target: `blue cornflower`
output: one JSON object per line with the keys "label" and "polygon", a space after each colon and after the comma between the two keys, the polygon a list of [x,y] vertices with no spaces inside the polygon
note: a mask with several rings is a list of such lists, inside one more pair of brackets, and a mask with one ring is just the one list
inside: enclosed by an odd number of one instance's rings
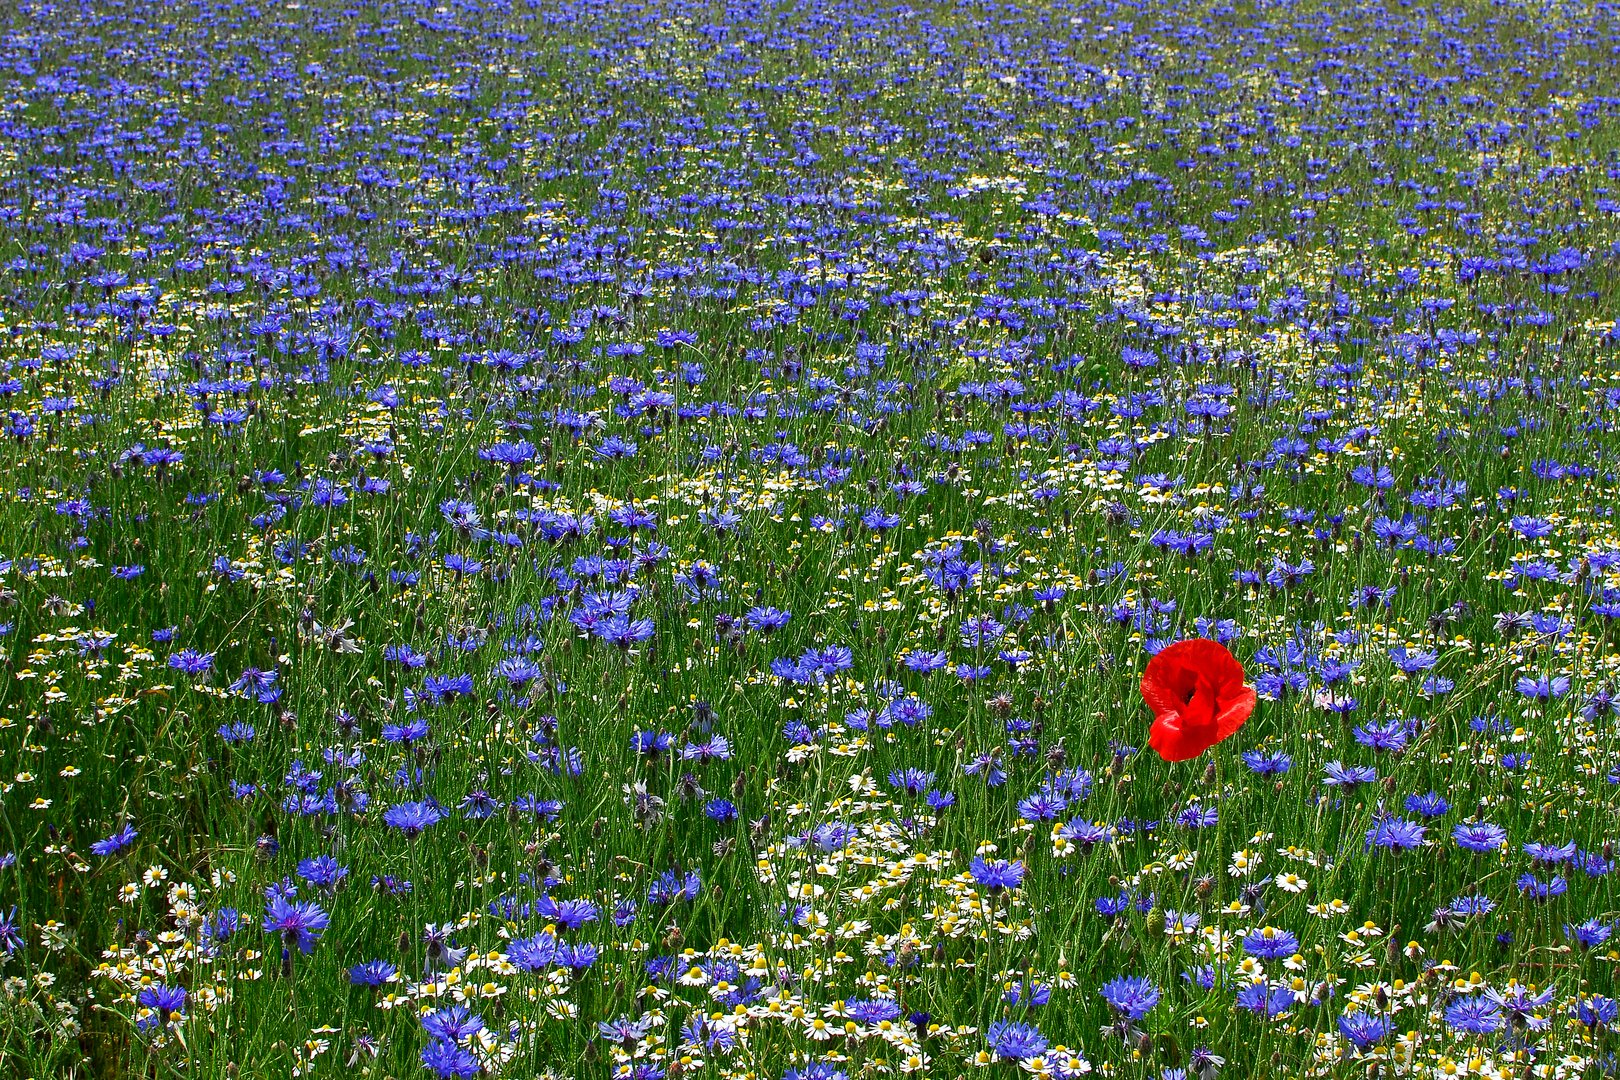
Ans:
{"label": "blue cornflower", "polygon": [[991,1024],[986,1033],[986,1038],[998,1059],[1025,1060],[1036,1057],[1045,1052],[1049,1044],[1043,1035],[1033,1025],[1003,1021],[998,1021]]}
{"label": "blue cornflower", "polygon": [[994,860],[987,861],[982,857],[975,857],[970,866],[970,871],[974,880],[981,886],[994,893],[1004,889],[1016,889],[1021,883],[1025,874],[1025,867],[1022,861]]}
{"label": "blue cornflower", "polygon": [[869,529],[876,532],[883,532],[894,528],[900,524],[901,520],[900,515],[878,508],[873,508],[862,515],[860,521]]}
{"label": "blue cornflower", "polygon": [[266,670],[250,667],[245,669],[229,687],[231,691],[252,699],[261,704],[273,704],[280,700],[282,691],[279,685],[279,672],[274,669]]}
{"label": "blue cornflower", "polygon": [[300,952],[310,953],[329,923],[329,914],[315,902],[300,902],[278,893],[267,901],[263,929],[265,933],[280,935],[286,948],[296,946]]}
{"label": "blue cornflower", "polygon": [[611,460],[618,459],[631,458],[635,456],[638,450],[638,445],[633,441],[625,439],[617,435],[608,435],[599,442],[592,451],[597,457]]}
{"label": "blue cornflower", "polygon": [[1297,1004],[1297,999],[1292,991],[1280,985],[1270,985],[1263,981],[1250,983],[1239,990],[1236,996],[1235,1005],[1241,1009],[1268,1017],[1280,1016],[1287,1012]]}
{"label": "blue cornflower", "polygon": [[1515,688],[1518,693],[1533,700],[1551,700],[1564,696],[1571,687],[1570,677],[1560,675],[1550,677],[1544,674],[1534,678],[1523,676],[1516,681]]}
{"label": "blue cornflower", "polygon": [[1338,1019],[1338,1030],[1359,1051],[1364,1051],[1388,1037],[1390,1030],[1389,1020],[1382,1014],[1357,1010],[1345,1013]]}
{"label": "blue cornflower", "polygon": [[769,606],[757,606],[749,609],[743,618],[749,628],[764,634],[769,634],[785,627],[791,618],[791,613]]}
{"label": "blue cornflower", "polygon": [[682,747],[680,755],[683,760],[696,760],[702,762],[731,760],[732,753],[729,741],[723,735],[713,734],[704,740],[691,743]]}
{"label": "blue cornflower", "polygon": [[1390,658],[1398,670],[1408,675],[1418,674],[1435,666],[1439,659],[1438,653],[1428,650],[1409,651],[1403,644],[1389,650]]}
{"label": "blue cornflower", "polygon": [[978,755],[963,767],[963,772],[967,775],[980,775],[988,787],[997,787],[1006,782],[1006,773],[1002,767],[999,754],[993,750]]}
{"label": "blue cornflower", "polygon": [[244,745],[253,741],[256,736],[256,731],[253,725],[244,721],[232,721],[220,726],[217,732],[221,739],[229,745]]}
{"label": "blue cornflower", "polygon": [[1391,720],[1383,723],[1370,723],[1354,728],[1353,734],[1359,744],[1378,751],[1399,752],[1405,749],[1409,736],[1409,728],[1405,721]]}
{"label": "blue cornflower", "polygon": [[408,746],[428,736],[430,730],[428,722],[424,717],[411,717],[403,723],[393,723],[385,724],[381,733],[384,741],[398,743]]}
{"label": "blue cornflower", "polygon": [[1098,992],[1116,1013],[1132,1021],[1139,1020],[1155,1007],[1161,998],[1161,992],[1151,981],[1144,977],[1120,976],[1105,984]]}
{"label": "blue cornflower", "polygon": [[1496,909],[1496,903],[1492,898],[1482,895],[1460,896],[1453,899],[1449,905],[1450,909],[1456,913],[1464,916],[1488,914]]}
{"label": "blue cornflower", "polygon": [[1409,850],[1422,847],[1425,841],[1426,828],[1421,824],[1401,818],[1382,817],[1366,833],[1365,844],[1366,848],[1380,847],[1392,850]]}
{"label": "blue cornflower", "polygon": [[1055,833],[1058,837],[1080,845],[1082,849],[1088,850],[1098,844],[1108,842],[1112,837],[1112,829],[1107,825],[1088,821],[1079,817],[1075,817],[1057,829]]}
{"label": "blue cornflower", "polygon": [[468,820],[486,820],[493,816],[503,804],[484,790],[474,790],[464,796],[458,805]]}
{"label": "blue cornflower", "polygon": [[244,922],[238,910],[231,907],[222,907],[203,924],[202,937],[215,943],[227,941],[243,928]]}
{"label": "blue cornflower", "polygon": [[675,870],[667,870],[648,889],[648,904],[660,905],[683,901],[695,900],[701,892],[701,877],[698,871],[690,871],[683,874]]}
{"label": "blue cornflower", "polygon": [[323,855],[300,861],[296,869],[299,876],[313,886],[330,892],[335,891],[349,872],[347,868],[338,863],[336,859],[329,855]]}
{"label": "blue cornflower", "polygon": [[631,1048],[651,1031],[655,1020],[651,1017],[644,1015],[633,1018],[621,1016],[612,1021],[599,1021],[597,1027],[599,1037],[608,1042]]}
{"label": "blue cornflower", "polygon": [[171,654],[168,659],[168,666],[189,675],[196,676],[206,675],[211,671],[214,660],[214,653],[200,653],[193,649],[187,648]]}
{"label": "blue cornflower", "polygon": [[425,1032],[436,1039],[459,1043],[484,1030],[485,1024],[481,1017],[462,1005],[454,1005],[432,1012],[421,1018],[421,1025]]}
{"label": "blue cornflower", "polygon": [[533,973],[548,970],[553,966],[556,958],[558,945],[557,938],[550,932],[541,932],[526,938],[516,939],[509,944],[507,951],[508,961],[521,970]]}
{"label": "blue cornflower", "polygon": [[1089,797],[1094,785],[1094,777],[1085,769],[1076,767],[1052,775],[1043,785],[1043,789],[1057,793],[1072,801],[1082,801]]}
{"label": "blue cornflower", "polygon": [[1576,925],[1565,924],[1563,928],[1566,937],[1574,941],[1583,949],[1590,949],[1601,945],[1609,939],[1613,930],[1612,926],[1594,918]]}
{"label": "blue cornflower", "polygon": [[1499,850],[1507,840],[1506,830],[1490,822],[1461,823],[1452,830],[1452,836],[1457,846],[1465,850],[1477,853],[1487,853]]}
{"label": "blue cornflower", "polygon": [[1004,1003],[1016,1005],[1021,1003],[1033,1006],[1044,1006],[1050,1002],[1052,987],[1046,984],[1038,983],[1019,982],[1011,985],[1004,993],[1002,999]]}
{"label": "blue cornflower", "polygon": [[1377,782],[1377,771],[1371,766],[1344,765],[1341,761],[1329,761],[1324,768],[1325,773],[1324,782],[1327,786],[1349,790],[1357,786]]}
{"label": "blue cornflower", "polygon": [[1589,1029],[1602,1025],[1612,1027],[1620,1016],[1620,1004],[1611,998],[1600,995],[1579,999],[1575,1006],[1574,1015],[1581,1024]]}
{"label": "blue cornflower", "polygon": [[1218,808],[1214,806],[1205,806],[1195,804],[1184,809],[1177,815],[1176,823],[1186,828],[1195,829],[1210,828],[1217,824],[1219,820]]}
{"label": "blue cornflower", "polygon": [[471,1078],[479,1075],[482,1069],[476,1057],[468,1050],[453,1042],[445,1040],[431,1040],[421,1051],[422,1064],[441,1078]]}
{"label": "blue cornflower", "polygon": [[899,1019],[901,1012],[900,1006],[894,1001],[882,998],[862,999],[851,998],[846,1001],[846,1007],[849,1017],[862,1025],[873,1025]]}
{"label": "blue cornflower", "polygon": [[1524,845],[1523,850],[1535,864],[1546,866],[1559,865],[1572,860],[1576,854],[1577,846],[1574,840],[1561,845],[1556,845],[1537,842],[1529,842]]}
{"label": "blue cornflower", "polygon": [[384,812],[383,819],[388,826],[401,830],[408,838],[414,838],[446,817],[448,812],[436,803],[424,801],[414,801],[394,805]]}
{"label": "blue cornflower", "polygon": [[1426,794],[1408,796],[1404,804],[1407,811],[1424,818],[1434,818],[1442,816],[1451,810],[1449,801],[1432,791]]}
{"label": "blue cornflower", "polygon": [[906,726],[914,726],[930,718],[933,711],[931,706],[913,695],[907,695],[889,703],[884,709],[882,726],[887,727],[896,721]]}
{"label": "blue cornflower", "polygon": [[642,731],[638,730],[632,733],[631,747],[634,752],[651,757],[655,757],[669,750],[673,744],[673,737],[667,733],[659,731]]}
{"label": "blue cornflower", "polygon": [[613,615],[596,626],[595,632],[601,639],[623,650],[627,650],[636,644],[652,637],[656,627],[653,620],[645,618],[631,618],[621,615]]}
{"label": "blue cornflower", "polygon": [[1613,871],[1614,861],[1597,852],[1579,850],[1571,861],[1572,865],[1590,877],[1602,877]]}
{"label": "blue cornflower", "polygon": [[140,1008],[136,1020],[136,1026],[140,1031],[145,1032],[184,1020],[187,991],[182,987],[173,987],[162,984],[143,988],[137,996],[136,1003]]}
{"label": "blue cornflower", "polygon": [[1554,524],[1546,520],[1527,515],[1515,515],[1508,523],[1509,527],[1518,533],[1522,538],[1527,540],[1538,539],[1551,534],[1555,528]]}
{"label": "blue cornflower", "polygon": [[1446,1024],[1454,1030],[1469,1034],[1489,1034],[1501,1030],[1504,1024],[1504,1019],[1498,1004],[1483,994],[1461,996],[1446,1007],[1444,1014]]}
{"label": "blue cornflower", "polygon": [[1488,987],[1484,992],[1486,997],[1500,1007],[1515,1027],[1523,1027],[1532,1030],[1539,1030],[1547,1026],[1549,1019],[1542,1011],[1553,1001],[1554,991],[1551,986],[1537,993],[1522,984],[1514,982],[1501,991]]}
{"label": "blue cornflower", "polygon": [[107,838],[95,842],[90,845],[91,852],[98,856],[109,856],[132,844],[138,835],[137,830],[130,824],[126,823]]}
{"label": "blue cornflower", "polygon": [[948,666],[949,662],[948,655],[943,651],[914,651],[907,654],[903,662],[908,669],[920,673],[929,673],[940,670]]}
{"label": "blue cornflower", "polygon": [[1299,942],[1296,936],[1290,932],[1271,926],[1267,926],[1251,931],[1245,935],[1243,942],[1244,951],[1251,955],[1263,959],[1279,959],[1292,956],[1299,951]]}
{"label": "blue cornflower", "polygon": [[1016,809],[1020,817],[1029,822],[1052,821],[1062,816],[1068,805],[1068,800],[1053,792],[1042,790],[1018,802]]}
{"label": "blue cornflower", "polygon": [[398,969],[393,963],[380,959],[376,959],[352,966],[349,970],[349,978],[352,985],[372,987],[379,987],[392,981],[398,976]]}
{"label": "blue cornflower", "polygon": [[1246,766],[1252,771],[1260,775],[1285,774],[1292,766],[1292,756],[1282,753],[1251,750],[1244,752],[1241,756]]}
{"label": "blue cornflower", "polygon": [[522,687],[542,677],[543,671],[539,664],[526,656],[510,656],[502,659],[497,666],[497,672],[513,688]]}
{"label": "blue cornflower", "polygon": [[1564,894],[1568,888],[1567,880],[1560,875],[1555,875],[1547,881],[1543,882],[1530,873],[1524,873],[1516,880],[1515,886],[1522,894],[1531,899],[1544,902]]}
{"label": "blue cornflower", "polygon": [[912,795],[921,794],[933,784],[935,778],[933,773],[917,768],[909,767],[889,773],[888,782],[891,787]]}
{"label": "blue cornflower", "polygon": [[[816,1061],[798,1069],[789,1069],[784,1071],[782,1080],[847,1080],[847,1074],[832,1063]],[[639,1077],[634,1080],[643,1080]]]}

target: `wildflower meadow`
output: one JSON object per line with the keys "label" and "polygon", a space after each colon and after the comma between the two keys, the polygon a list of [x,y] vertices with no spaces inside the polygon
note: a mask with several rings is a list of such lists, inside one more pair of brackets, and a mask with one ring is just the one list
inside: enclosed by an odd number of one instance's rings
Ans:
{"label": "wildflower meadow", "polygon": [[12,0],[0,5],[0,1077],[825,1080],[941,1078],[1593,1077],[1620,1073],[1616,859],[1620,825],[1620,9],[1606,0]]}

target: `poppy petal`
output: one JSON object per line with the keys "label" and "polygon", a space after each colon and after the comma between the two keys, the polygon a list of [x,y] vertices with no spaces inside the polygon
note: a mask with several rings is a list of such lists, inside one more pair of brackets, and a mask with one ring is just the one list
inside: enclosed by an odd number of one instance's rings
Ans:
{"label": "poppy petal", "polygon": [[1238,697],[1225,706],[1218,718],[1218,730],[1217,741],[1224,740],[1239,730],[1253,712],[1257,704],[1257,693],[1253,688],[1243,687]]}
{"label": "poppy petal", "polygon": [[1173,762],[1186,760],[1196,757],[1207,748],[1204,739],[1192,737],[1173,720],[1162,719],[1155,722],[1150,729],[1149,744],[1164,760]]}
{"label": "poppy petal", "polygon": [[1149,676],[1144,675],[1141,684],[1141,692],[1145,701],[1157,717],[1171,716],[1177,714],[1186,701],[1185,697],[1177,693],[1163,680],[1150,680]]}
{"label": "poppy petal", "polygon": [[1252,713],[1258,700],[1255,690],[1245,685],[1242,665],[1225,646],[1212,640],[1199,638],[1176,642],[1151,657],[1139,684],[1143,698],[1156,717],[1150,731],[1149,745],[1167,761],[1189,760],[1236,732]]}

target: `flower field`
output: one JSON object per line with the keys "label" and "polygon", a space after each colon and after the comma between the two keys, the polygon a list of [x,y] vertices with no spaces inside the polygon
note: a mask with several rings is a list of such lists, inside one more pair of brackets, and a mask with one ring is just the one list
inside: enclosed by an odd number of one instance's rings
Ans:
{"label": "flower field", "polygon": [[1620,14],[1607,2],[895,0],[444,0],[20,0],[0,7],[0,1076],[56,1078],[420,1077],[831,1080],[878,1078],[1602,1077],[1618,1072],[1620,705]]}

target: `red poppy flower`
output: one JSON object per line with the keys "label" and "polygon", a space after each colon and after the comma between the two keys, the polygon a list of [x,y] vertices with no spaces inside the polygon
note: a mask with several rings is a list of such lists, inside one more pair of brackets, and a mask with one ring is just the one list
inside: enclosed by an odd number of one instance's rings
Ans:
{"label": "red poppy flower", "polygon": [[1227,648],[1212,639],[1188,639],[1171,644],[1150,659],[1140,683],[1143,698],[1155,714],[1148,743],[1166,761],[1190,760],[1236,732],[1253,712],[1258,698],[1254,689],[1245,685],[1243,667]]}

